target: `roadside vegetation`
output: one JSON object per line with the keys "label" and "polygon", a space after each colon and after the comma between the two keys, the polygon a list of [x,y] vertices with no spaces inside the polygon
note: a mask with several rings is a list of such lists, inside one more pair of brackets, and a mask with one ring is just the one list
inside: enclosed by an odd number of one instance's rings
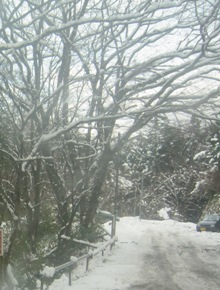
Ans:
{"label": "roadside vegetation", "polygon": [[127,0],[115,1],[22,0],[1,0],[0,5],[0,210],[0,223],[4,230],[4,255],[0,259],[0,287],[6,284],[10,286],[9,271],[13,270],[20,286],[28,282],[27,288],[31,290],[35,283],[35,275],[46,262],[54,264],[69,258],[70,251],[78,254],[82,249],[66,241],[63,236],[72,237],[95,242],[102,234],[96,218],[97,209],[108,210],[118,215],[140,215],[144,218],[158,218],[158,209],[166,205],[173,217],[183,220],[196,221],[206,208],[214,209],[213,200],[218,200],[219,188],[219,82],[220,58],[219,43],[220,39],[219,0],[201,1],[182,0],[178,1],[131,1]]}

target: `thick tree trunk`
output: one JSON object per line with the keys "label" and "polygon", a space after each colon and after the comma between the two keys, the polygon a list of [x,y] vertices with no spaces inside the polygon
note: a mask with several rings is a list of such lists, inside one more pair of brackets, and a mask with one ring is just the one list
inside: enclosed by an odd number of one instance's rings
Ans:
{"label": "thick tree trunk", "polygon": [[112,159],[113,153],[108,145],[104,150],[102,155],[99,160],[96,171],[94,175],[93,183],[92,185],[90,197],[88,206],[83,224],[83,225],[86,229],[92,223],[96,213],[99,203],[99,199],[101,195],[101,192],[103,184],[105,180],[108,168],[109,163]]}
{"label": "thick tree trunk", "polygon": [[[61,233],[59,234],[64,234],[65,231],[69,223],[69,217],[67,199],[66,200],[67,194],[67,190],[66,190],[64,182],[58,172],[55,165],[54,161],[50,159],[45,161],[46,170],[50,181],[51,187],[56,198],[57,207],[58,211],[58,220],[60,224],[61,229]],[[49,146],[47,143],[44,143],[42,147],[42,151],[44,156],[51,156]]]}
{"label": "thick tree trunk", "polygon": [[14,206],[14,210],[12,218],[13,224],[13,228],[9,241],[9,245],[7,251],[8,252],[5,252],[3,257],[0,257],[0,290],[4,283],[8,284],[7,283],[7,270],[6,272],[7,267],[10,262],[12,254],[16,240],[18,237],[18,230],[20,213],[21,205],[21,195],[22,189],[23,191],[22,185],[24,174],[22,171],[20,166],[18,166],[17,170],[17,174],[15,186],[14,197],[15,195]]}
{"label": "thick tree trunk", "polygon": [[27,219],[28,234],[30,249],[32,253],[36,253],[36,249],[38,237],[39,225],[40,221],[41,199],[41,189],[40,182],[41,166],[41,162],[40,160],[36,160],[36,168],[32,167],[33,181],[33,192],[27,193],[26,203]]}

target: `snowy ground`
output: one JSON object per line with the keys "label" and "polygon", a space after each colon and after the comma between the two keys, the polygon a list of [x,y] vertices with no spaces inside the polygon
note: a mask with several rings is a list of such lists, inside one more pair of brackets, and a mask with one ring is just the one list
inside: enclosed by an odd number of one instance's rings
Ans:
{"label": "snowy ground", "polygon": [[131,217],[124,217],[117,224],[117,230],[118,242],[111,252],[106,252],[104,257],[100,256],[95,258],[88,273],[84,272],[85,267],[76,269],[74,280],[72,286],[68,286],[68,277],[64,275],[58,280],[54,281],[48,290],[68,290],[72,289],[77,290],[220,290],[220,233],[208,233],[210,232],[197,233],[195,229],[195,225],[190,223],[180,223],[172,220],[158,221],[151,221],[141,220]]}

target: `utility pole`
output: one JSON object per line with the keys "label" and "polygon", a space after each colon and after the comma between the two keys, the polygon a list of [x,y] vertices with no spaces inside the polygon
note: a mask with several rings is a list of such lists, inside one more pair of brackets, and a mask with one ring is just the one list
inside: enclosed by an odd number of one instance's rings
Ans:
{"label": "utility pole", "polygon": [[143,198],[144,184],[144,173],[142,173],[141,182],[141,189],[140,196],[139,211],[139,217],[141,221],[142,218],[142,202]]}
{"label": "utility pole", "polygon": [[119,173],[119,168],[118,155],[118,151],[116,154],[115,171],[116,169],[115,178],[115,190],[114,205],[114,211],[115,217],[116,217],[118,210],[118,189]]}
{"label": "utility pole", "polygon": [[[118,212],[118,204],[119,188],[119,151],[118,148],[115,157],[115,188],[114,205],[114,220],[113,218],[114,226],[114,232],[116,232],[116,219]],[[119,147],[120,137],[120,133],[118,133],[118,138],[117,143]]]}

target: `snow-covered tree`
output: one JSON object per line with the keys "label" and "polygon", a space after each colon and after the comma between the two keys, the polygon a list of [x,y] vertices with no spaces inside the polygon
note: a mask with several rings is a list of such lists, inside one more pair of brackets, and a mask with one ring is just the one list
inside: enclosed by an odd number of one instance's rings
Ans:
{"label": "snow-covered tree", "polygon": [[[17,207],[8,209],[16,228],[28,212],[28,223],[33,219],[36,228],[39,223],[39,214],[45,198],[52,204],[54,216],[57,222],[59,243],[61,235],[70,233],[72,223],[79,213],[81,226],[87,228],[91,225],[98,206],[109,163],[125,143],[152,120],[165,114],[182,112],[203,117],[216,118],[210,112],[219,105],[219,29],[219,1],[191,1],[187,0],[173,1],[90,1],[86,0],[74,1],[41,0],[41,1],[18,0],[6,1],[2,0],[0,4],[0,65],[0,107],[3,108],[8,125],[11,129],[8,138],[17,140],[4,151],[4,141],[0,146],[2,156],[11,156],[11,167],[16,168],[16,177],[13,181],[13,193],[16,197]],[[117,139],[117,134],[120,129],[122,138]]]}
{"label": "snow-covered tree", "polygon": [[142,130],[140,134],[126,145],[122,151],[122,157],[126,166],[127,170],[121,173],[126,175],[133,184],[137,186],[136,191],[133,187],[129,193],[128,197],[130,202],[130,208],[127,210],[132,214],[134,199],[139,206],[142,201],[142,213],[147,218],[158,218],[158,210],[162,207],[170,207],[173,214],[178,215],[178,218],[191,221],[197,221],[205,207],[211,196],[203,190],[196,190],[198,181],[205,176],[202,174],[207,170],[208,166],[194,161],[194,156],[207,145],[207,141],[209,138],[209,126],[200,122],[193,117],[190,122],[183,121],[176,124],[168,120],[160,122],[153,122],[151,128],[150,132]]}
{"label": "snow-covered tree", "polygon": [[220,145],[219,126],[219,121],[215,121],[217,122],[212,122],[208,128],[208,138],[206,138],[206,141],[201,149],[194,157],[195,162],[202,165],[204,169],[202,178],[198,181],[196,186],[193,192],[202,192],[208,196],[212,196],[211,197],[207,206],[207,210],[219,211],[219,203],[218,201],[220,193],[220,181],[219,183],[220,177],[220,148],[219,143]]}

